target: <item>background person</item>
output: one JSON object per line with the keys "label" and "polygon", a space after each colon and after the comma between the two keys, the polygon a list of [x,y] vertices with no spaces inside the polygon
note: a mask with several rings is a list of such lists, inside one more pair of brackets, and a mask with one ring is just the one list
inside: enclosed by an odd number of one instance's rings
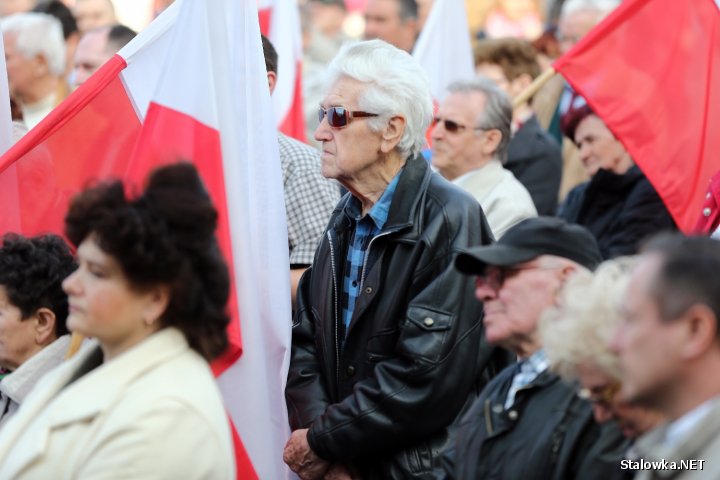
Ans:
{"label": "background person", "polygon": [[442,176],[469,193],[479,202],[495,237],[499,238],[511,227],[524,219],[538,216],[534,204],[527,190],[504,165],[507,159],[507,150],[510,142],[512,106],[506,94],[489,79],[479,77],[474,79],[455,82],[448,87],[448,94],[439,107],[432,131],[432,163]]}
{"label": "background person", "polygon": [[415,0],[367,0],[364,13],[365,23],[364,40],[379,39],[385,41],[398,48],[410,53],[413,48],[419,32],[418,23],[418,6]]}
{"label": "background person", "polygon": [[0,367],[12,371],[0,381],[0,426],[4,425],[14,414],[41,377],[63,361],[69,346],[70,338],[66,324],[68,309],[67,295],[62,290],[62,282],[77,266],[68,245],[59,236],[49,235],[28,238],[13,234],[5,234],[0,251]]}
{"label": "background person", "polygon": [[650,182],[636,165],[623,145],[612,133],[601,119],[585,104],[571,113],[572,118],[566,125],[568,136],[573,138],[579,150],[579,157],[590,179],[570,191],[558,210],[558,216],[572,223],[583,225],[594,234],[604,259],[636,253],[642,240],[661,231],[676,230],[675,224],[665,205]]}
{"label": "background person", "polygon": [[643,248],[622,303],[623,319],[610,345],[619,356],[623,381],[619,396],[625,401],[656,410],[667,419],[666,423],[640,438],[634,447],[638,458],[649,462],[661,460],[678,463],[682,460],[705,460],[701,469],[670,472],[662,468],[637,472],[636,478],[643,480],[658,478],[672,472],[677,479],[720,479],[720,381],[715,373],[720,369],[720,279],[717,274],[720,268],[720,242],[706,237],[686,237],[677,234],[661,236],[652,240]]}
{"label": "background person", "polygon": [[618,463],[596,444],[601,428],[594,422],[590,405],[576,395],[575,390],[549,369],[549,363],[539,332],[539,320],[543,311],[557,302],[560,289],[575,275],[595,269],[601,259],[596,242],[585,228],[550,217],[539,217],[525,220],[512,227],[495,244],[469,248],[455,258],[456,269],[476,280],[475,298],[483,303],[485,335],[488,344],[506,348],[518,356],[520,362],[506,368],[491,380],[460,420],[455,438],[443,457],[443,466],[450,479],[604,479],[618,468]]}
{"label": "background person", "polygon": [[[531,105],[531,99],[513,108],[512,133],[507,153],[507,160],[504,166],[525,186],[532,198],[539,215],[554,215],[557,208],[559,187],[562,171],[562,157],[559,145],[541,126]],[[514,98],[524,91],[541,72],[535,49],[528,41],[514,38],[488,39],[477,42],[474,51],[476,72],[494,81],[510,98]]]}
{"label": "background person", "polygon": [[82,36],[76,49],[73,61],[74,69],[73,87],[76,88],[83,83],[116,53],[136,36],[135,32],[126,26],[117,24],[112,26],[102,27],[88,31]]}
{"label": "background person", "polygon": [[14,417],[0,432],[0,478],[91,478],[110,475],[119,478],[233,479],[235,471],[231,434],[219,390],[207,362],[222,352],[227,346],[225,306],[229,295],[229,275],[214,235],[218,216],[193,165],[178,164],[155,170],[140,198],[127,199],[120,181],[89,188],[74,199],[66,218],[66,236],[77,246],[79,268],[62,283],[70,302],[69,330],[93,339],[73,358],[44,378]]}
{"label": "background person", "polygon": [[58,104],[68,95],[68,88],[64,78],[65,66],[65,47],[61,24],[57,19],[47,14],[30,12],[16,14],[2,19],[0,23],[2,28],[10,93],[20,108],[23,121],[30,130],[36,125]]}

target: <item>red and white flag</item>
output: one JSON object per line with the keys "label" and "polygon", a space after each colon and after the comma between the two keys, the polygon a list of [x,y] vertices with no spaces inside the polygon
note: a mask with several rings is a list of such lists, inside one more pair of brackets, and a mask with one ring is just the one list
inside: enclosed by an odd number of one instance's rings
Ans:
{"label": "red and white flag", "polygon": [[304,142],[306,140],[302,93],[302,41],[299,11],[297,0],[258,0],[258,6],[260,18],[261,31],[272,43],[278,54],[278,63],[277,82],[272,98],[276,114],[278,128],[287,135]]}
{"label": "red and white flag", "polygon": [[474,77],[474,63],[469,28],[464,0],[434,0],[426,22],[416,42],[412,54],[423,68],[429,80],[433,100],[438,103],[444,99],[447,86],[454,81],[468,79]]}
{"label": "red and white flag", "polygon": [[553,65],[583,97],[625,147],[660,195],[680,229],[687,233],[692,231],[703,204],[706,189],[712,175],[720,169],[720,40],[720,11],[716,0],[626,0]]}
{"label": "red and white flag", "polygon": [[230,0],[181,0],[170,7],[0,159],[0,180],[11,186],[1,191],[0,232],[15,231],[30,235],[48,231],[60,232],[70,197],[93,180],[117,177],[138,188],[154,167],[184,159],[192,161],[198,168],[220,214],[218,237],[233,274],[231,348],[213,364],[228,410],[241,439],[237,452],[239,478],[283,478],[287,471],[282,461],[283,446],[289,435],[284,390],[289,360],[291,321],[286,224],[276,129],[267,83],[255,2]]}

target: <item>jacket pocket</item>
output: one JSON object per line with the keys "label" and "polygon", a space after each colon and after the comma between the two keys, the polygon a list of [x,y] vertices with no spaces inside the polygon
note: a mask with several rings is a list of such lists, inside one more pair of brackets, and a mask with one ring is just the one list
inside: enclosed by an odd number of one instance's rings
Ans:
{"label": "jacket pocket", "polygon": [[399,349],[405,354],[434,363],[438,362],[443,354],[445,344],[454,320],[455,315],[451,313],[420,306],[413,306],[408,309],[407,318],[400,336]]}
{"label": "jacket pocket", "polygon": [[399,330],[397,326],[386,328],[378,331],[368,339],[366,347],[366,357],[368,362],[375,363],[386,359],[395,357],[397,355],[394,352],[397,341]]}

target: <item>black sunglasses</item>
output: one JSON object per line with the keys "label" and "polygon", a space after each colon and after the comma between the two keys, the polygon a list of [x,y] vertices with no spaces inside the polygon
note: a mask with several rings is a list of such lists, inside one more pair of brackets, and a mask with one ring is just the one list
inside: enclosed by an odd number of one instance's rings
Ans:
{"label": "black sunglasses", "polygon": [[[434,117],[432,125],[434,128],[438,123],[443,122],[445,130],[451,133],[455,133],[468,127],[466,125],[462,125],[454,121],[446,119],[439,117]],[[479,127],[473,127],[473,130],[484,130],[483,128]]]}
{"label": "black sunglasses", "polygon": [[327,120],[329,125],[334,128],[344,128],[350,123],[353,118],[372,117],[378,116],[378,114],[364,112],[362,111],[350,111],[344,107],[338,106],[334,106],[326,109],[319,106],[318,115],[319,124],[322,122],[323,118],[327,116]]}

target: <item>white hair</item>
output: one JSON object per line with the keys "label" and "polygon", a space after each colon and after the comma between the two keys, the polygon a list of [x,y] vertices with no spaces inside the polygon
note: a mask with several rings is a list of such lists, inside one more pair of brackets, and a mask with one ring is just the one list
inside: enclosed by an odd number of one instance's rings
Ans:
{"label": "white hair", "polygon": [[65,68],[65,46],[61,22],[52,16],[44,13],[27,12],[14,14],[3,18],[0,24],[3,33],[12,33],[17,35],[16,44],[17,51],[26,58],[31,58],[37,55],[42,55],[47,61],[49,70],[55,75],[63,75]]}
{"label": "white hair", "polygon": [[566,16],[573,13],[581,11],[586,11],[597,12],[601,18],[613,11],[621,2],[621,0],[568,0],[563,4],[561,16]]}
{"label": "white hair", "polygon": [[621,321],[620,310],[621,300],[627,288],[631,271],[636,262],[636,257],[619,257],[603,262],[594,273],[587,272],[575,275],[569,279],[561,291],[559,305],[544,311],[540,321],[540,334],[543,347],[549,359],[552,369],[564,378],[570,380],[576,379],[578,365],[590,365],[597,368],[610,377],[620,380],[619,359],[609,348],[609,344]]}
{"label": "white hair", "polygon": [[425,133],[432,119],[433,106],[428,82],[425,72],[411,55],[381,40],[376,40],[348,43],[344,45],[328,67],[326,86],[330,86],[342,77],[347,77],[368,85],[358,100],[358,108],[380,116],[368,118],[368,125],[371,130],[378,131],[385,127],[390,117],[397,115],[402,116],[406,121],[405,130],[396,149],[404,156],[418,155],[422,149],[425,141]]}

